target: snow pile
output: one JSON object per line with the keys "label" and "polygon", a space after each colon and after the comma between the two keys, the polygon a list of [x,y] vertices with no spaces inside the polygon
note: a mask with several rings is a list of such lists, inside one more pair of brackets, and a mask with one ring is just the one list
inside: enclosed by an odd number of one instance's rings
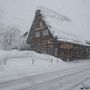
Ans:
{"label": "snow pile", "polygon": [[35,52],[31,51],[20,51],[14,50],[12,51],[0,51],[0,56],[1,54],[0,59],[0,82],[5,80],[6,81],[12,79],[19,78],[24,76],[37,74],[44,73],[57,70],[59,69],[58,67],[63,64],[64,64],[62,60],[60,59],[49,55],[39,54]]}
{"label": "snow pile", "polygon": [[64,31],[68,32],[66,31],[74,28],[71,28],[72,24],[71,20],[67,17],[56,12],[48,9],[46,8],[40,7],[36,9],[39,10],[40,10],[41,13],[43,17],[43,18],[46,22],[46,23],[48,26],[51,32],[54,36],[55,37],[59,38],[58,39],[58,40],[68,42],[80,44],[86,45],[86,43],[84,39],[83,38],[76,35],[71,34],[63,32]]}
{"label": "snow pile", "polygon": [[[20,51],[14,50],[12,51],[0,51],[0,56],[1,54],[0,59],[0,63],[3,64],[3,63],[8,61],[9,60],[13,59],[17,59],[30,58],[35,59],[48,61],[55,60],[56,62],[57,58],[49,55],[39,54],[35,52],[31,51]],[[62,59],[61,61],[63,62]],[[58,60],[60,60],[59,58]]]}
{"label": "snow pile", "polygon": [[80,84],[82,85],[81,89],[84,90],[90,90],[90,77],[88,78],[87,78]]}
{"label": "snow pile", "polygon": [[83,76],[82,79],[83,79],[77,86],[72,89],[75,90],[90,90],[90,76],[86,74],[85,79]]}

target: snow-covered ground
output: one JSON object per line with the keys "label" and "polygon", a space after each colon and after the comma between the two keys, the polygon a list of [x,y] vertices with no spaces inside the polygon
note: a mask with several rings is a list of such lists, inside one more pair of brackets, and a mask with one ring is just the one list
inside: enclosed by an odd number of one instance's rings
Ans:
{"label": "snow-covered ground", "polygon": [[[58,69],[58,67],[55,67],[54,69],[53,64],[57,66],[58,65],[59,65],[59,63],[63,63],[64,65],[63,61],[52,56],[40,54],[37,53],[32,51],[20,51],[22,52],[18,51],[1,51],[0,54],[1,55],[0,58],[0,83],[2,80],[6,80],[5,81],[14,78],[12,79],[25,76],[30,75],[38,74],[47,72],[52,70],[53,71]],[[56,63],[58,62],[58,64]]]}
{"label": "snow-covered ground", "polygon": [[65,62],[60,59],[54,57],[49,55],[38,54],[38,53],[31,51],[17,51],[13,50],[15,51],[0,51],[0,90],[90,90],[90,60],[81,60],[75,61],[77,60],[70,62]]}

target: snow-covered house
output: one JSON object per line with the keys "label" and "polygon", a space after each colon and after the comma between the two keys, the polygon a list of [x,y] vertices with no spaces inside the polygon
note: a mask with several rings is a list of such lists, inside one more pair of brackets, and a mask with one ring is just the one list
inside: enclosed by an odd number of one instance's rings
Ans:
{"label": "snow-covered house", "polygon": [[51,55],[56,56],[63,59],[64,60],[70,59],[83,58],[88,58],[90,48],[85,41],[85,40],[78,36],[71,34],[63,32],[63,28],[64,30],[64,31],[68,29],[69,29],[69,24],[71,21],[69,18],[54,11],[44,8],[38,8],[36,11],[34,20],[33,21],[30,31],[28,36],[27,43],[31,45],[32,49],[40,53],[50,54]]}

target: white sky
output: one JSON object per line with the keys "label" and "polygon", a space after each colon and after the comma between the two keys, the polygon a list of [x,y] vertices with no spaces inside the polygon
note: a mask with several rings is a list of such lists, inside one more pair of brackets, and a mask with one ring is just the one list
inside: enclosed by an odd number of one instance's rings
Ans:
{"label": "white sky", "polygon": [[73,25],[74,25],[73,30],[68,30],[63,32],[68,32],[73,33],[77,35],[81,36],[88,40],[90,40],[90,0],[0,0],[0,23],[3,23],[7,25],[15,25],[19,27],[17,28],[20,28],[23,32],[28,31],[29,31],[30,27],[31,24],[34,17],[35,9],[36,7],[41,6],[46,7],[50,9],[54,10],[64,15],[69,17],[70,18],[71,18]]}

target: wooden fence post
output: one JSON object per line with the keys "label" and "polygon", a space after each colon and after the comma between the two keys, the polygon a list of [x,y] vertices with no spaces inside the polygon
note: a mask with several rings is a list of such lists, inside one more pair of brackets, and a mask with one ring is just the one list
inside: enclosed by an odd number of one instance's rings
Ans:
{"label": "wooden fence post", "polygon": [[53,61],[53,60],[51,57],[51,65]]}

